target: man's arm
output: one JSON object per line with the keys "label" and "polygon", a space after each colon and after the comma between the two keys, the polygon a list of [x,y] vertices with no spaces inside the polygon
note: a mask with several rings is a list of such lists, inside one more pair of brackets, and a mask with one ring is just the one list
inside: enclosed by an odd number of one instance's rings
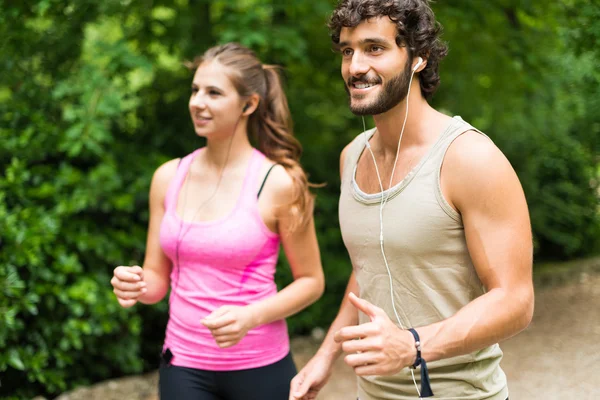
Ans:
{"label": "man's arm", "polygon": [[421,338],[423,359],[430,361],[472,352],[511,337],[527,327],[533,315],[534,297],[532,279],[532,238],[529,215],[524,193],[517,177],[509,162],[496,146],[483,136],[475,132],[468,132],[458,137],[448,151],[442,170],[442,190],[449,202],[462,216],[468,249],[479,278],[487,292],[464,307],[452,317],[438,323],[417,329]]}
{"label": "man's arm", "polygon": [[349,294],[352,293],[359,297],[359,288],[353,271],[350,277],[346,289],[345,294],[338,313],[322,343],[317,353],[317,355],[321,356],[332,364],[340,354],[342,350],[340,343],[335,342],[334,337],[335,333],[344,327],[350,326],[354,326],[358,324],[358,313],[355,307],[353,307],[349,300]]}
{"label": "man's arm", "polygon": [[358,324],[358,314],[356,308],[353,307],[349,300],[350,293],[358,294],[358,285],[355,278],[354,273],[352,273],[348,283],[344,297],[340,309],[323,342],[316,354],[298,374],[291,380],[290,400],[310,400],[315,399],[318,393],[325,385],[331,374],[331,369],[333,364],[342,351],[342,344],[335,341],[334,336],[342,328]]}
{"label": "man's arm", "polygon": [[[290,400],[310,400],[315,399],[318,393],[326,383],[331,373],[331,369],[333,364],[342,351],[342,344],[335,341],[335,334],[344,327],[353,326],[358,324],[358,312],[352,305],[349,300],[349,294],[353,293],[358,296],[360,291],[353,272],[348,282],[343,300],[338,313],[317,353],[297,375],[293,379],[291,383]],[[341,153],[340,158],[340,177],[343,177],[343,168],[346,155],[350,145],[347,145]]]}
{"label": "man's arm", "polygon": [[[340,309],[325,338],[317,354],[324,355],[333,362],[338,357],[342,350],[341,345],[334,340],[335,333],[345,326],[353,326],[358,324],[358,312],[352,305],[349,300],[349,294],[353,293],[359,297],[359,288],[353,271],[348,282]],[[340,155],[340,179],[343,179],[343,173],[345,160],[350,147],[349,143],[342,151]]]}

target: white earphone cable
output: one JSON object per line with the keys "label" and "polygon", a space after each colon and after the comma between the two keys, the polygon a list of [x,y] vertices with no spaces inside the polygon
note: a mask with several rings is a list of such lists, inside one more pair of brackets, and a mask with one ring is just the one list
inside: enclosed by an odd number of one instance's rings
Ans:
{"label": "white earphone cable", "polygon": [[[388,275],[389,279],[391,302],[394,313],[399,325],[403,329],[407,329],[402,323],[395,306],[394,295],[393,280],[391,272],[384,249],[383,218],[383,210],[392,192],[385,195],[382,181],[375,156],[372,150],[366,134],[366,127],[364,117],[362,117],[363,125],[363,133],[365,141],[365,146],[370,152],[375,168],[381,193],[381,200],[379,209],[380,231],[379,239],[381,252]],[[396,154],[387,191],[391,190],[402,139],[408,116],[410,91],[415,71],[419,64],[413,68],[409,82],[406,98],[406,109],[405,116],[398,142]],[[420,398],[422,398],[414,375],[413,368],[410,369],[414,385]],[[408,318],[403,309],[401,308],[402,314],[408,323]]]}

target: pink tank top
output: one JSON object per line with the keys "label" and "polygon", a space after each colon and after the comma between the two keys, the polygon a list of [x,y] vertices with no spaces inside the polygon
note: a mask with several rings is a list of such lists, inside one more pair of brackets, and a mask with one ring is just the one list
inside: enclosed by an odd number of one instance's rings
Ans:
{"label": "pink tank top", "polygon": [[[193,158],[203,149],[198,149],[182,159],[167,192],[165,200],[165,211],[160,230],[160,243],[164,252],[172,261],[170,304],[170,313],[166,333],[164,348],[169,348],[173,354],[172,364],[184,367],[217,371],[248,369],[269,365],[284,358],[289,353],[289,339],[285,320],[281,320],[252,329],[237,345],[223,349],[218,347],[209,330],[200,323],[203,318],[223,305],[244,306],[277,294],[274,278],[280,243],[279,236],[268,229],[259,214],[257,195],[259,179],[258,175],[265,158],[258,150],[254,150],[246,170],[242,191],[233,210],[226,216],[216,220],[197,222],[184,222],[176,213],[177,197]],[[180,229],[183,236],[179,245],[179,269],[176,265],[176,246]]]}

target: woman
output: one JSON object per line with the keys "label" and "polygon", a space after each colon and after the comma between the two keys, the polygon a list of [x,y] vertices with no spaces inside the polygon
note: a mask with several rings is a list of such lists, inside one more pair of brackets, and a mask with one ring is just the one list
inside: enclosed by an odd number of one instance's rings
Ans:
{"label": "woman", "polygon": [[[271,66],[262,65],[253,52],[238,44],[232,43],[210,49],[192,65],[195,69],[189,106],[196,134],[206,138],[208,144],[181,159],[171,160],[158,168],[153,177],[150,192],[150,217],[146,255],[143,266],[117,267],[111,282],[118,300],[123,307],[132,307],[137,301],[150,305],[164,298],[170,285],[170,312],[163,352],[159,388],[162,399],[194,400],[288,399],[290,382],[296,371],[289,350],[289,341],[285,318],[315,302],[323,292],[324,280],[312,214],[313,201],[306,176],[299,163],[301,147],[292,134],[289,110],[277,70]],[[273,279],[281,242],[293,272],[294,282],[278,292]],[[249,136],[255,137],[258,149],[252,147]]]}

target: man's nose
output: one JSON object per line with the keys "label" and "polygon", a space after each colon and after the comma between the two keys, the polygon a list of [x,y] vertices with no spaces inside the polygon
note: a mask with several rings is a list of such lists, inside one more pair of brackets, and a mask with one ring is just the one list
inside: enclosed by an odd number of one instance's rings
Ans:
{"label": "man's nose", "polygon": [[349,73],[355,77],[366,74],[369,70],[369,66],[362,52],[355,52],[352,57],[349,68]]}

